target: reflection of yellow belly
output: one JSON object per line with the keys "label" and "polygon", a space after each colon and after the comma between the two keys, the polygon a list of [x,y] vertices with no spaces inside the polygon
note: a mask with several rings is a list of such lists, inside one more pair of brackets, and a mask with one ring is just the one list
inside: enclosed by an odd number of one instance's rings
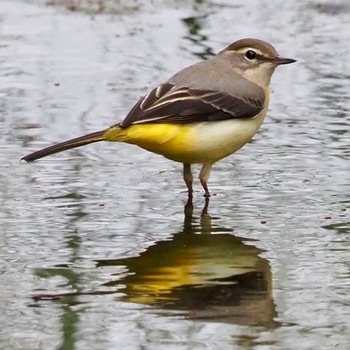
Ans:
{"label": "reflection of yellow belly", "polygon": [[147,150],[164,156],[169,159],[183,163],[213,163],[233,153],[249,142],[258,130],[266,114],[266,109],[261,112],[259,116],[253,119],[236,119],[212,122],[205,122],[186,124],[136,124],[124,129],[118,127],[114,127],[108,130],[104,136],[107,141],[119,141],[137,145]]}
{"label": "reflection of yellow belly", "polygon": [[114,264],[125,265],[131,273],[117,282],[126,286],[120,291],[125,293],[123,300],[132,302],[151,303],[178,298],[175,294],[186,287],[192,288],[222,285],[228,286],[236,284],[235,276],[241,276],[252,272],[262,273],[263,279],[267,281],[266,286],[266,293],[271,286],[268,261],[259,257],[260,250],[253,246],[243,244],[242,240],[229,234],[208,235],[204,234],[193,235],[189,234],[174,235],[174,240],[159,242],[137,257],[123,259]]}
{"label": "reflection of yellow belly", "polygon": [[131,302],[148,303],[157,302],[162,300],[173,299],[172,292],[177,288],[188,286],[200,286],[232,284],[232,281],[220,281],[221,278],[230,277],[256,271],[256,267],[258,258],[254,256],[249,256],[245,258],[240,257],[242,261],[237,262],[237,266],[234,266],[236,260],[228,261],[219,258],[213,260],[209,257],[198,259],[186,255],[185,259],[180,258],[173,262],[174,266],[161,266],[157,268],[150,269],[146,274],[133,275],[133,284],[129,280],[128,287],[128,295],[122,298]]}

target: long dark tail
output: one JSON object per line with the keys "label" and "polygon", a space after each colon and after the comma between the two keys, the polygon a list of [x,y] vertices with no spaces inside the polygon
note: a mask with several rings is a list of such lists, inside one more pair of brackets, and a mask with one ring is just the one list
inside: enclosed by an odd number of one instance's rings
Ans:
{"label": "long dark tail", "polygon": [[86,145],[88,144],[105,140],[104,137],[106,130],[103,130],[92,133],[76,138],[57,144],[51,146],[38,151],[32,153],[20,159],[29,162],[31,162],[49,155],[64,151],[70,149]]}

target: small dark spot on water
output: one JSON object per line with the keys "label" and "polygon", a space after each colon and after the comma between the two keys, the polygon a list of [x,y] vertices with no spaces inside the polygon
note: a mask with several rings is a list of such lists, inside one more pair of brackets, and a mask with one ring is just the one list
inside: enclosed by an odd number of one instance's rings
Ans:
{"label": "small dark spot on water", "polygon": [[337,3],[339,4],[328,2],[330,3],[324,3],[312,4],[311,7],[321,13],[322,13],[330,15],[337,15],[350,12],[350,6],[349,4],[341,3]]}

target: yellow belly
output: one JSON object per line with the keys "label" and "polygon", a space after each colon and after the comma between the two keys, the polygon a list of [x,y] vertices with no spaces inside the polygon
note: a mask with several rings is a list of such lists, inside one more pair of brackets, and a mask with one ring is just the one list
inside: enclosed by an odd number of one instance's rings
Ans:
{"label": "yellow belly", "polygon": [[108,130],[104,136],[105,140],[124,142],[137,145],[147,150],[161,155],[175,161],[188,164],[199,163],[203,164],[208,163],[213,163],[235,152],[251,140],[258,130],[267,112],[264,109],[255,119],[236,119],[220,121],[203,122],[187,124],[136,124],[124,129],[118,127],[114,127]]}

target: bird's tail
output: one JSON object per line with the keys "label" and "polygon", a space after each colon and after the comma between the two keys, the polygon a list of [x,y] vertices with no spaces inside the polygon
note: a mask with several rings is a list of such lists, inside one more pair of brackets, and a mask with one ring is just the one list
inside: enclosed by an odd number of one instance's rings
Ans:
{"label": "bird's tail", "polygon": [[29,162],[31,162],[49,155],[64,151],[70,149],[86,145],[88,144],[105,140],[104,135],[108,129],[103,130],[92,133],[76,138],[57,144],[51,146],[38,151],[32,153],[23,157],[22,160]]}

